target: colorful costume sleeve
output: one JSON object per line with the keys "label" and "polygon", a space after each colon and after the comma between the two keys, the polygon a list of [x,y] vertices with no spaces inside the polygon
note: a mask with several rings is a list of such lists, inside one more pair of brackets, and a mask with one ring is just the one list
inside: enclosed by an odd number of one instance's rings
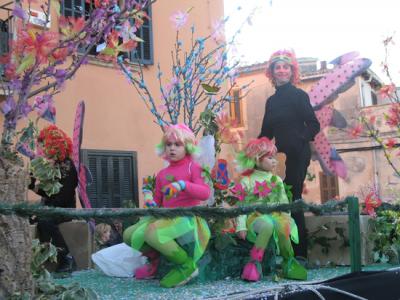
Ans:
{"label": "colorful costume sleeve", "polygon": [[191,197],[196,199],[203,200],[203,201],[208,199],[210,195],[210,189],[209,185],[205,183],[204,179],[202,176],[202,168],[197,164],[192,163],[191,168],[192,177],[191,175],[191,181],[185,181],[185,190],[187,194]]}
{"label": "colorful costume sleeve", "polygon": [[162,188],[160,178],[160,174],[157,174],[156,179],[155,190],[153,199],[155,203],[156,202],[158,206],[160,206],[162,202],[163,196]]}
{"label": "colorful costume sleeve", "polygon": [[247,227],[246,223],[247,219],[247,215],[241,215],[236,218],[236,232],[243,231],[247,231]]}

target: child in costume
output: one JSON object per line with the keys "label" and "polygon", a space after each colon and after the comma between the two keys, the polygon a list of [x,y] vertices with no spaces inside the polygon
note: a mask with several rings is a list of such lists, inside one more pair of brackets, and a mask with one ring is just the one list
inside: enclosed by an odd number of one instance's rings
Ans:
{"label": "child in costume", "polygon": [[[256,212],[249,215],[242,215],[237,218],[237,224],[236,231],[240,239],[245,239],[255,244],[250,252],[250,260],[244,267],[242,274],[243,279],[249,281],[257,281],[261,279],[262,275],[262,269],[260,264],[263,259],[265,250],[268,245],[270,238],[273,237],[278,247],[280,254],[283,258],[283,274],[284,278],[303,280],[307,279],[307,270],[295,260],[290,238],[291,237],[297,244],[298,240],[297,228],[295,223],[289,213],[281,212],[274,212],[270,214],[263,214]],[[282,179],[272,173],[277,163],[275,157],[277,150],[274,143],[266,137],[252,140],[246,145],[245,150],[238,154],[237,161],[239,168],[244,171],[239,187],[236,187],[236,191],[240,191],[241,200],[238,205],[243,206],[259,204],[277,204],[289,202]]]}
{"label": "child in costume", "polygon": [[[157,219],[153,217],[144,217],[139,222],[125,230],[123,236],[124,242],[143,253],[150,260],[148,264],[136,270],[135,275],[137,279],[153,278],[157,271],[160,254],[176,266],[160,280],[160,285],[164,287],[173,287],[184,284],[198,274],[197,262],[202,256],[210,238],[210,233],[207,223],[199,217],[188,217],[184,216],[170,219]],[[153,200],[157,206],[169,208],[197,206],[203,201],[207,200],[210,194],[210,188],[203,179],[201,166],[193,160],[192,155],[196,150],[194,134],[185,124],[167,126],[164,133],[161,144],[157,147],[160,155],[169,162],[169,166],[161,170],[156,177],[155,190]],[[188,241],[193,242],[193,256],[189,255],[181,246]],[[151,206],[151,191],[145,190],[146,206]]]}

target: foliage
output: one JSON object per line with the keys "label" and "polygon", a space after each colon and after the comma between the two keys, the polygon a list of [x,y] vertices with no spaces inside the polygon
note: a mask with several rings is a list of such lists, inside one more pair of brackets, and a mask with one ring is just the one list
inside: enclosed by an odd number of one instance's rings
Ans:
{"label": "foliage", "polygon": [[[185,123],[197,135],[200,131],[203,124],[200,120],[201,113],[206,111],[207,117],[203,113],[203,118],[211,118],[222,109],[225,104],[231,101],[230,95],[236,76],[235,68],[239,63],[227,64],[229,46],[234,42],[223,42],[221,38],[221,31],[227,19],[220,22],[215,26],[213,33],[205,37],[195,37],[195,26],[190,28],[192,38],[189,45],[184,41],[180,39],[180,31],[188,20],[190,9],[186,12],[176,12],[171,19],[175,24],[177,30],[175,43],[172,52],[171,79],[164,83],[164,74],[159,63],[157,77],[161,98],[161,105],[157,103],[155,96],[150,91],[145,80],[142,67],[137,70],[131,70],[123,64],[122,56],[119,62],[121,69],[135,88],[143,101],[154,117],[157,124],[162,128],[169,124]],[[229,81],[230,87],[225,91],[222,86]],[[244,89],[249,86],[245,84]]]}
{"label": "foliage", "polygon": [[400,260],[400,212],[398,211],[387,210],[378,211],[376,218],[370,220],[371,230],[370,239],[373,243],[374,262],[387,262],[399,264]]}
{"label": "foliage", "polygon": [[[86,300],[99,299],[96,293],[89,288],[84,288],[80,287],[79,283],[76,283],[68,285],[62,285],[54,283],[51,275],[44,266],[46,262],[57,262],[57,250],[55,246],[50,243],[41,243],[36,239],[32,241],[32,246],[33,258],[31,264],[31,269],[34,279],[36,282],[36,287],[34,299],[42,300],[53,299],[67,299]],[[12,299],[17,300],[31,299],[30,295],[18,293],[13,295]]]}
{"label": "foliage", "polygon": [[[135,48],[139,40],[134,34],[127,36],[125,32],[135,30],[143,24],[143,19],[147,17],[143,10],[151,1],[145,0],[141,1],[129,0],[123,1],[121,7],[118,0],[89,2],[93,8],[91,12],[79,18],[60,16],[60,5],[58,1],[47,0],[41,7],[46,17],[45,24],[50,23],[50,12],[53,19],[58,19],[59,28],[55,31],[45,28],[39,30],[29,23],[32,15],[30,0],[14,1],[13,15],[15,19],[14,34],[15,38],[11,42],[9,54],[1,59],[4,66],[4,73],[0,80],[0,87],[7,96],[2,106],[4,117],[3,131],[0,149],[2,156],[15,151],[12,146],[15,142],[17,123],[26,118],[30,113],[35,111],[39,117],[55,122],[55,112],[53,96],[60,92],[66,81],[73,78],[79,68],[88,62],[88,56],[91,50],[96,46],[101,58],[111,62],[115,60],[117,54],[122,51],[129,51]],[[103,39],[105,43],[100,44]]]}
{"label": "foliage", "polygon": [[43,190],[49,197],[59,192],[62,186],[60,183],[61,176],[61,172],[59,166],[53,162],[43,157],[37,157],[31,161],[30,171],[31,171],[33,177],[39,180],[39,189]]}
{"label": "foliage", "polygon": [[331,226],[336,224],[327,223],[320,226],[313,231],[309,233],[307,237],[308,241],[308,248],[311,249],[317,245],[321,246],[321,252],[326,255],[328,255],[332,245],[332,242],[338,241],[342,241],[340,248],[344,248],[349,246],[349,242],[348,238],[344,234],[344,228],[335,226],[334,229],[336,236],[326,236],[326,232],[330,230]]}
{"label": "foliage", "polygon": [[381,87],[379,93],[381,99],[389,101],[389,110],[383,114],[385,125],[389,127],[390,132],[385,132],[382,128],[382,124],[378,121],[380,117],[373,112],[375,111],[368,111],[362,110],[357,123],[350,129],[349,133],[353,138],[360,137],[368,137],[378,145],[383,151],[385,157],[390,166],[395,172],[396,176],[400,176],[400,169],[396,166],[396,162],[398,159],[400,143],[398,143],[400,136],[400,100],[399,95],[396,90],[396,86],[392,78],[388,63],[390,46],[394,43],[393,37],[389,35],[383,42],[385,50],[385,57],[383,63],[382,62],[383,71],[389,80],[390,83]]}

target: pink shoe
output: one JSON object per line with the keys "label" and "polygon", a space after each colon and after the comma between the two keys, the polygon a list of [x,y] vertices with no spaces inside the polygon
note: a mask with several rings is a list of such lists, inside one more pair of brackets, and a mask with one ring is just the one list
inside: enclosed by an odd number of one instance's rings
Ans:
{"label": "pink shoe", "polygon": [[248,281],[259,281],[262,276],[261,269],[261,267],[259,272],[258,264],[260,267],[260,262],[262,261],[264,254],[264,249],[259,249],[254,246],[251,250],[250,253],[251,261],[246,264],[243,270],[241,278]]}
{"label": "pink shoe", "polygon": [[249,281],[259,281],[261,276],[259,272],[258,271],[256,264],[254,262],[250,262],[246,264],[241,275],[242,279]]}
{"label": "pink shoe", "polygon": [[149,261],[149,263],[143,266],[136,269],[135,272],[135,278],[140,280],[143,279],[149,279],[154,278],[154,277],[157,272],[160,259],[160,255],[157,251],[153,250],[151,250],[142,254],[147,257],[148,257]]}

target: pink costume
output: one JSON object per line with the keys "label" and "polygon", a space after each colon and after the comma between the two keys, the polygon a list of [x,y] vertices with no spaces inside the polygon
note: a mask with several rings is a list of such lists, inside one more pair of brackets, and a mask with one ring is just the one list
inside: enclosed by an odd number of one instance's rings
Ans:
{"label": "pink costume", "polygon": [[[207,200],[210,194],[210,188],[204,181],[201,175],[202,169],[200,165],[194,161],[191,157],[187,155],[182,160],[175,162],[168,162],[171,164],[159,172],[156,178],[156,185],[154,197],[154,200],[159,206],[168,208],[179,207],[199,206],[201,202]],[[185,183],[185,189],[174,197],[168,200],[164,199],[164,195],[162,191],[162,188],[167,185],[178,180],[183,180]]]}

